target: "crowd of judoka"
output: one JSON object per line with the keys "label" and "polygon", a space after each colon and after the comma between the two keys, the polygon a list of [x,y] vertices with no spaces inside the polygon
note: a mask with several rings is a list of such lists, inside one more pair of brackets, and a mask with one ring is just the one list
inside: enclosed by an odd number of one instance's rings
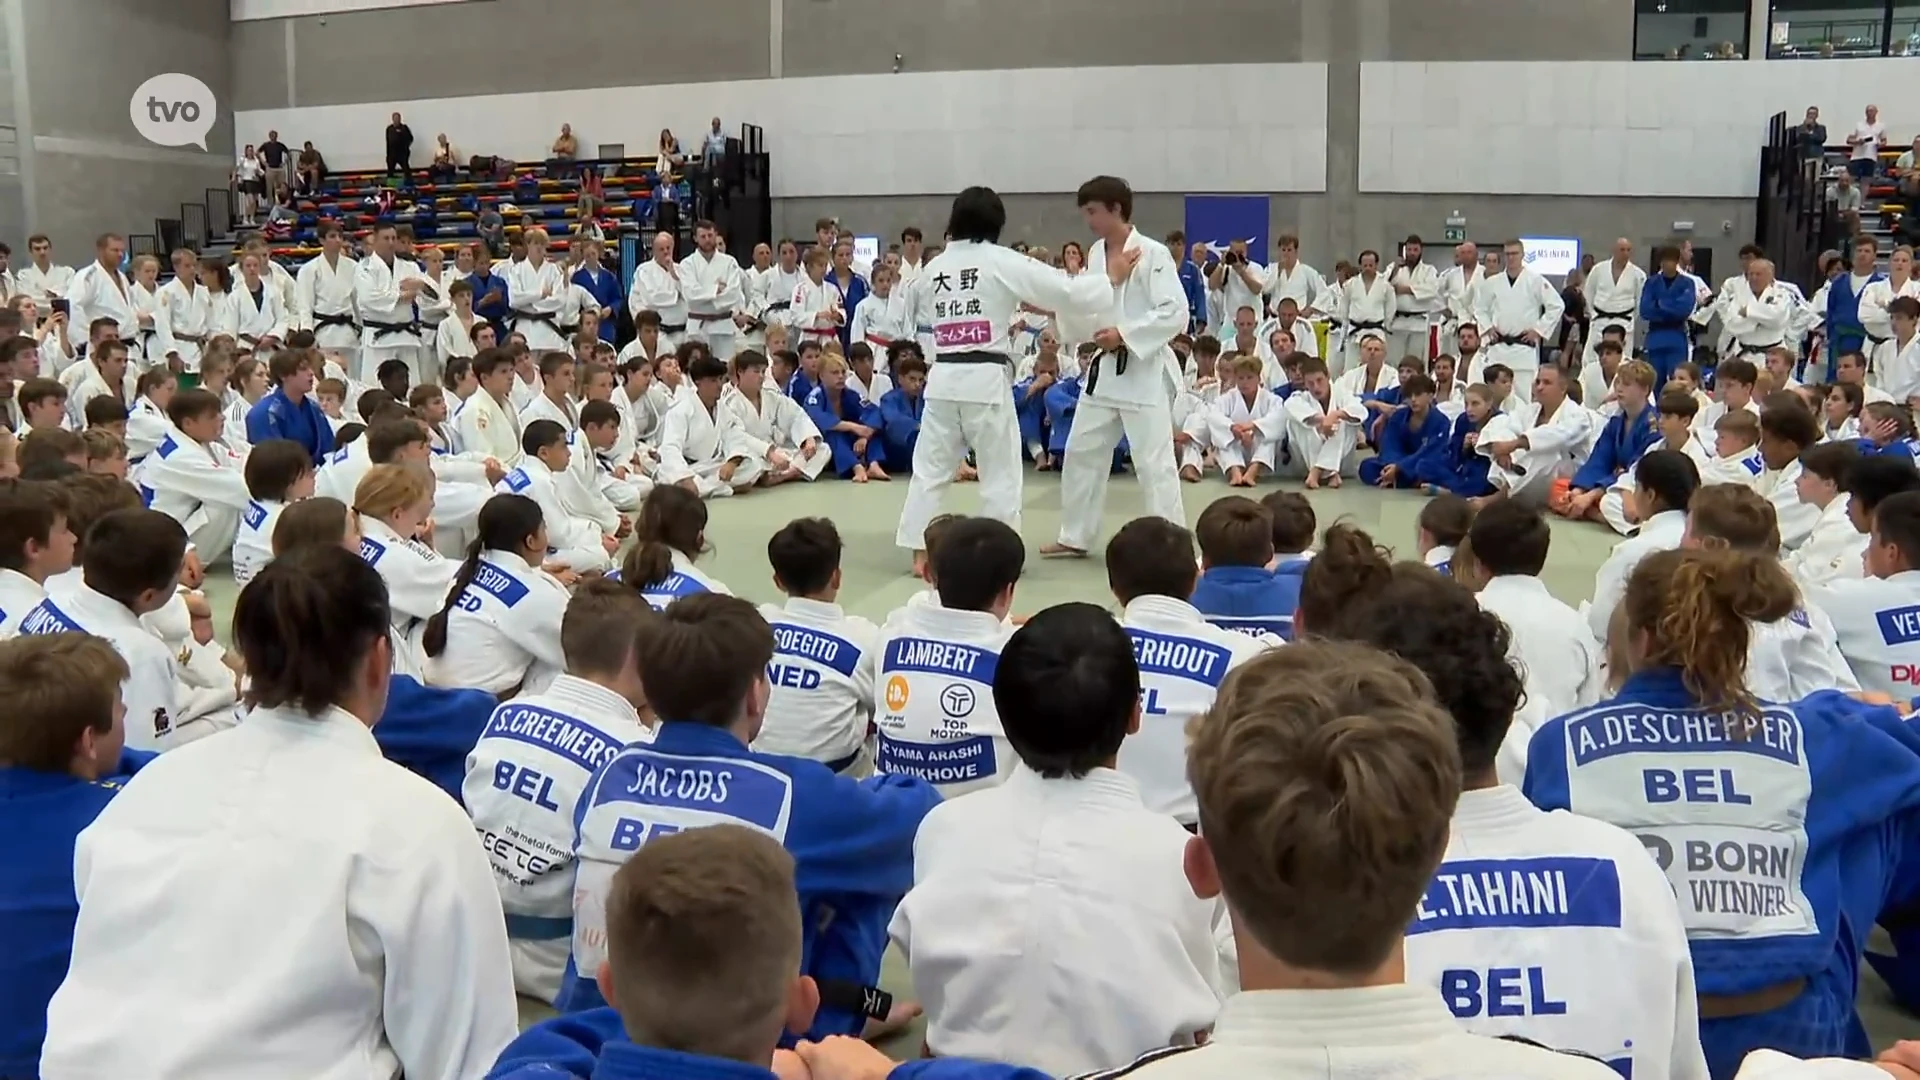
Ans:
{"label": "crowd of judoka", "polygon": [[[1084,604],[1023,613],[1016,598],[1027,545],[1004,521],[938,516],[916,540],[927,589],[877,626],[838,607],[843,540],[829,519],[797,519],[769,537],[766,557],[785,602],[753,609],[701,567],[709,499],[825,473],[878,481],[909,465],[928,363],[920,326],[885,303],[923,267],[918,233],[862,276],[827,222],[818,246],[732,267],[708,225],[685,261],[666,239],[634,277],[636,339],[616,350],[587,299],[559,304],[537,230],[500,289],[539,301],[508,327],[474,313],[492,270],[442,283],[472,355],[393,343],[366,308],[302,307],[272,334],[205,338],[191,368],[154,362],[155,334],[75,302],[85,344],[73,358],[0,318],[20,435],[0,495],[0,805],[17,845],[0,920],[0,1076],[793,1076],[1324,1075],[1329,1056],[1397,1076],[1677,1077],[1911,1075],[1910,1046],[1867,1066],[1868,1046],[1852,1006],[1863,958],[1915,1005],[1920,743],[1904,718],[1920,681],[1920,478],[1899,368],[1836,344],[1831,383],[1806,387],[1798,340],[1748,354],[1740,329],[1710,377],[1650,333],[1601,324],[1585,364],[1541,352],[1555,308],[1515,244],[1443,342],[1348,306],[1323,344],[1314,303],[1265,294],[1312,271],[1197,265],[1208,293],[1263,284],[1230,323],[1173,338],[1180,475],[1216,468],[1240,488],[1271,472],[1425,490],[1413,562],[1397,566],[1352,527],[1320,528],[1303,494],[1222,497],[1188,530],[1153,516],[1118,528],[1103,553],[1118,617]],[[1008,328],[1011,392],[1035,467],[1058,467],[1081,352],[1033,305]],[[1624,534],[1580,611],[1545,590],[1549,514],[1599,521]],[[928,1060],[898,1066],[862,1043],[925,1007]],[[243,586],[231,635],[217,635],[199,582],[223,563]],[[1262,760],[1261,725],[1320,709],[1328,731]],[[419,283],[386,226],[369,252],[419,320]],[[906,953],[919,1005],[893,1002],[876,984],[889,942]],[[1895,360],[1913,343],[1920,304],[1903,292],[1886,304]],[[1776,287],[1757,252],[1733,292],[1764,304]],[[564,1014],[517,1035],[515,990]],[[1414,726],[1332,738],[1355,715]],[[767,902],[800,920],[716,921]],[[1368,832],[1345,801],[1394,808]],[[1899,953],[1865,956],[1875,921]],[[1345,286],[1380,290],[1369,257]],[[1333,755],[1285,783],[1281,763]],[[275,288],[256,262],[247,296]]]}

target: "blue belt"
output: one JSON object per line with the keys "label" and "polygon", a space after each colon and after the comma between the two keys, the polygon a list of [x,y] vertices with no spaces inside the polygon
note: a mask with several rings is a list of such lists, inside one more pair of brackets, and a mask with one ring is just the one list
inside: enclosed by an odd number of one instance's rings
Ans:
{"label": "blue belt", "polygon": [[507,913],[504,918],[509,939],[536,941],[569,940],[573,932],[573,921],[571,917],[547,917]]}

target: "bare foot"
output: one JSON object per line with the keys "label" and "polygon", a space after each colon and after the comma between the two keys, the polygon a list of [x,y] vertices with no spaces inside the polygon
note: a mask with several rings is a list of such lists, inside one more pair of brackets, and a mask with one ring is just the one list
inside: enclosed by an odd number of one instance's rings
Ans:
{"label": "bare foot", "polygon": [[1226,471],[1226,478],[1227,482],[1230,487],[1238,487],[1242,486],[1243,473],[1241,469],[1229,467]]}
{"label": "bare foot", "polygon": [[1201,475],[1199,469],[1193,466],[1185,466],[1180,471],[1180,477],[1184,482],[1191,483],[1196,483],[1200,481]]}
{"label": "bare foot", "polygon": [[1332,472],[1326,482],[1328,487],[1336,489],[1341,488],[1343,481],[1342,476],[1337,472]]}
{"label": "bare foot", "polygon": [[1043,545],[1039,549],[1039,553],[1042,557],[1051,558],[1084,558],[1088,554],[1086,550],[1068,546],[1057,542]]}
{"label": "bare foot", "polygon": [[891,477],[882,468],[878,463],[867,465],[867,474],[870,479],[876,481],[890,481]]}
{"label": "bare foot", "polygon": [[862,465],[857,465],[850,476],[853,483],[860,484],[868,483],[868,473],[866,467]]}
{"label": "bare foot", "polygon": [[1319,474],[1320,470],[1310,467],[1305,478],[1304,485],[1307,490],[1317,490],[1321,485]]}
{"label": "bare foot", "polygon": [[956,482],[973,482],[978,480],[978,473],[976,468],[970,465],[963,465],[957,470],[955,478]]}

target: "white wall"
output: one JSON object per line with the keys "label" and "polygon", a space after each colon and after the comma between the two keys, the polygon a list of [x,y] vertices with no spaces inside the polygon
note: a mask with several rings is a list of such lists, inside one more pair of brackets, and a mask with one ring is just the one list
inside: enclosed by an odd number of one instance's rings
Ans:
{"label": "white wall", "polygon": [[[1689,55],[1699,56],[1708,52],[1722,42],[1731,42],[1744,50],[1748,40],[1748,13],[1725,13],[1704,15],[1669,13],[1665,14],[1639,14],[1635,16],[1636,35],[1634,49],[1637,55],[1660,55],[1684,45],[1691,46]],[[1701,17],[1707,20],[1707,31],[1705,37],[1696,37],[1694,33],[1696,23]]]}
{"label": "white wall", "polygon": [[1868,101],[1884,106],[1891,144],[1898,145],[1920,131],[1920,115],[1900,105],[1911,98],[1914,59],[1808,61],[1512,63],[1369,63],[1361,65],[1360,191],[1387,193],[1471,193],[1587,196],[1754,197],[1767,121],[1783,109],[1794,119],[1809,105],[1819,106],[1834,142],[1840,141]]}
{"label": "white wall", "polygon": [[412,6],[436,3],[461,2],[463,0],[230,0],[232,21],[247,21],[319,15],[341,12]]}
{"label": "white wall", "polygon": [[292,145],[311,139],[335,169],[381,166],[388,113],[398,108],[415,134],[416,164],[425,164],[437,133],[446,132],[462,155],[497,154],[525,161],[543,158],[562,121],[571,122],[583,146],[623,142],[630,154],[652,153],[662,126],[671,126],[689,151],[717,114],[732,135],[743,120],[764,128],[776,197],[899,195],[952,192],[958,185],[981,183],[1006,192],[1071,192],[1090,176],[1111,172],[1141,191],[1210,192],[1320,192],[1326,190],[1327,76],[1323,63],[1156,67],[1145,83],[1138,68],[1042,69],[782,79],[422,100],[396,103],[248,111],[235,114],[237,142],[256,142],[272,127]]}

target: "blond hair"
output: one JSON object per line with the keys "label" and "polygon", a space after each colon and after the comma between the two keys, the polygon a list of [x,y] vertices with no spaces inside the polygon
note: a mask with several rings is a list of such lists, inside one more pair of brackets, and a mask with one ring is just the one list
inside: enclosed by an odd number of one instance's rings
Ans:
{"label": "blond hair", "polygon": [[374,465],[356,486],[352,508],[361,515],[384,520],[401,510],[420,504],[432,496],[433,486],[431,475],[413,467],[394,464]]}

